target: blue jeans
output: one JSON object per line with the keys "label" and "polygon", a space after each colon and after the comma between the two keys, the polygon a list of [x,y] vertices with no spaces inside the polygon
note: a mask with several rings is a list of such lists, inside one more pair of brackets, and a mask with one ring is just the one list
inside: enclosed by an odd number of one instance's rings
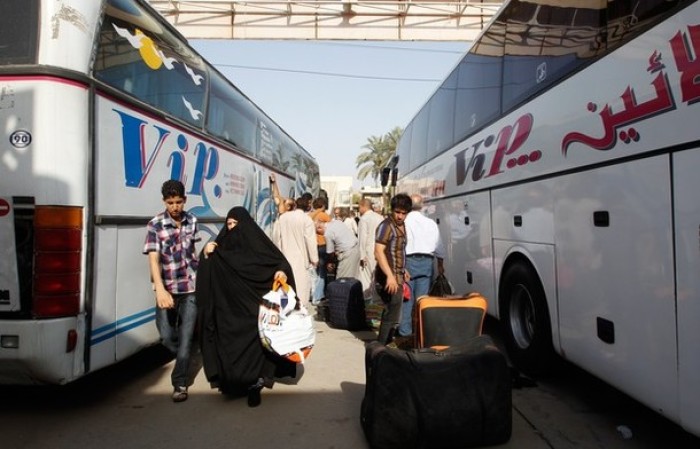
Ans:
{"label": "blue jeans", "polygon": [[188,373],[190,362],[193,336],[197,317],[197,307],[194,293],[186,294],[172,294],[175,304],[173,309],[165,309],[156,307],[156,325],[160,335],[162,344],[175,355],[176,361],[171,376],[172,386],[177,387],[189,385]]}
{"label": "blue jeans", "polygon": [[318,251],[319,261],[317,269],[317,276],[314,283],[312,283],[312,296],[311,298],[312,304],[316,304],[325,297],[325,282],[327,274],[326,264],[327,260],[326,245],[322,245],[318,247]]}
{"label": "blue jeans", "polygon": [[412,321],[412,314],[417,299],[428,294],[433,276],[434,258],[424,255],[406,256],[406,267],[411,277],[409,284],[411,288],[411,297],[409,301],[403,302],[399,330],[399,335],[404,336],[408,336],[413,334]]}

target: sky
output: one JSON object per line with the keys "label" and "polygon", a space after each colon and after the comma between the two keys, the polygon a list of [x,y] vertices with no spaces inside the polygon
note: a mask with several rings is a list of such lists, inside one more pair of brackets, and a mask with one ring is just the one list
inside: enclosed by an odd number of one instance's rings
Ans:
{"label": "sky", "polygon": [[[469,42],[331,41],[282,40],[274,41],[227,40],[191,40],[190,44],[313,156],[319,164],[321,176],[357,176],[356,160],[370,136],[382,136],[398,126],[403,129],[458,62],[468,47]],[[354,187],[377,185],[370,176],[363,181],[355,180]]]}

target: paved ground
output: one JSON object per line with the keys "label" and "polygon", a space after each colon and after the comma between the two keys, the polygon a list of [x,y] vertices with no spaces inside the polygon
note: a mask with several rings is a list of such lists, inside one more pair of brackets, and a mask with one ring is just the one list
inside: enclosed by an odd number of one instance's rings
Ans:
{"label": "paved ground", "polygon": [[[113,367],[100,371],[69,385],[57,388],[19,387],[0,387],[0,447],[11,449],[64,449],[80,447],[107,449],[193,449],[197,448],[232,449],[368,449],[360,424],[360,407],[365,387],[364,358],[365,342],[376,338],[372,331],[352,332],[330,328],[326,323],[317,322],[317,343],[305,365],[304,373],[297,385],[278,384],[271,390],[264,390],[260,407],[248,408],[245,398],[230,400],[211,388],[200,369],[186,403],[174,404],[171,400],[170,374],[173,363],[161,347],[151,348]],[[561,380],[513,390],[513,434],[511,440],[498,448],[537,449],[651,449],[669,447],[688,449],[700,447],[700,439],[692,436],[621,394],[573,369]],[[617,429],[621,424],[630,429],[632,438],[626,439]]]}
{"label": "paved ground", "polygon": [[[244,399],[229,401],[209,389],[203,373],[198,376],[192,389],[193,395],[183,407],[192,408],[195,414],[210,413],[224,405],[235,409],[235,417],[229,425],[236,428],[236,441],[251,449],[274,447],[284,441],[284,449],[305,448],[355,449],[368,447],[360,425],[360,406],[365,386],[364,358],[365,342],[374,340],[377,334],[372,331],[353,332],[331,328],[325,323],[317,321],[317,343],[305,365],[303,374],[297,385],[276,384],[272,390],[264,390],[260,407],[252,409],[248,408]],[[550,447],[520,414],[513,413],[513,434],[518,436],[499,448],[537,449]],[[167,395],[169,390],[166,384],[161,394]],[[211,407],[218,402],[219,407]]]}

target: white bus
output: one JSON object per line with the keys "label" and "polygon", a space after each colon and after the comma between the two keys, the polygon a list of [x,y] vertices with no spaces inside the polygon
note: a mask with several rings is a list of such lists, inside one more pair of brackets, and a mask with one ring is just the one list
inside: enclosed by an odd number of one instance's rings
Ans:
{"label": "white bus", "polygon": [[318,194],[320,180],[316,160],[187,44],[186,40],[143,0],[3,0],[0,4],[0,306],[0,384],[63,384],[120,360],[158,341],[153,297],[146,257],[142,255],[147,220],[163,209],[160,187],[166,179],[178,179],[185,183],[189,210],[200,218],[202,243],[215,234],[229,208],[243,204],[267,230],[277,210],[271,207],[268,174],[276,172],[283,195]]}
{"label": "white bus", "polygon": [[513,0],[506,3],[406,128],[398,147],[398,191],[423,193],[447,243],[446,273],[458,292],[479,291],[488,299],[488,311],[502,322],[509,356],[523,371],[538,374],[553,366],[557,354],[620,389],[695,434],[700,434],[700,135],[700,2],[677,0],[561,0]]}

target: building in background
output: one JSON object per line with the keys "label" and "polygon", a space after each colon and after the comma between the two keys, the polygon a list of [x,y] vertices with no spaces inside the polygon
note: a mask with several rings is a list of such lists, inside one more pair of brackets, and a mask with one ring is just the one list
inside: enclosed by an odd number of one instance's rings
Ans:
{"label": "building in background", "polygon": [[334,207],[345,207],[352,208],[353,186],[353,176],[321,176],[321,188],[327,192],[328,198],[328,211],[332,211]]}
{"label": "building in background", "polygon": [[370,199],[375,206],[375,211],[381,214],[385,212],[385,198],[384,193],[382,187],[376,187],[362,186],[359,191],[359,196],[358,200],[366,198]]}
{"label": "building in background", "polygon": [[386,202],[382,187],[376,186],[363,186],[356,189],[354,177],[350,176],[321,176],[321,189],[327,193],[328,203],[328,211],[332,211],[336,207],[346,207],[357,212],[359,199],[370,198],[374,204],[380,206],[377,212],[382,213]]}

